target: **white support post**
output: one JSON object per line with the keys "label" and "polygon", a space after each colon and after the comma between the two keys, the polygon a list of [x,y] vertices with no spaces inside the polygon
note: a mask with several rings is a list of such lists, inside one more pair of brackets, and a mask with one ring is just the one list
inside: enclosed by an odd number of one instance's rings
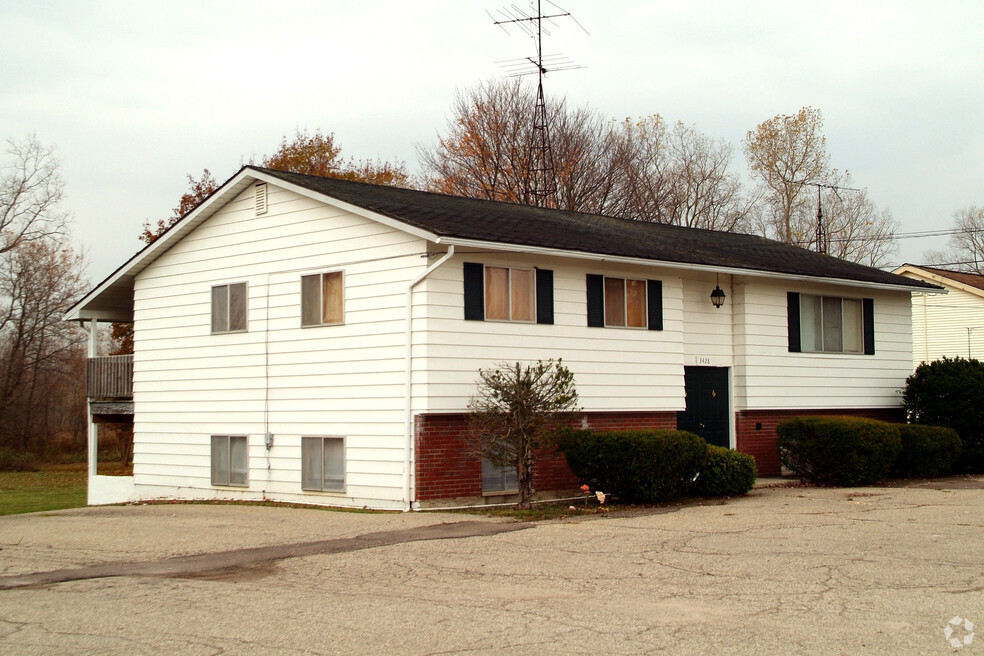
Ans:
{"label": "white support post", "polygon": [[[92,480],[97,474],[98,440],[98,426],[93,420],[90,402],[87,397],[86,403],[87,407],[88,425],[87,443],[88,467],[88,477],[90,480],[89,488],[92,489]],[[89,341],[88,352],[88,357],[97,357],[98,353],[98,339],[97,334],[98,324],[98,320],[94,318],[88,322]]]}

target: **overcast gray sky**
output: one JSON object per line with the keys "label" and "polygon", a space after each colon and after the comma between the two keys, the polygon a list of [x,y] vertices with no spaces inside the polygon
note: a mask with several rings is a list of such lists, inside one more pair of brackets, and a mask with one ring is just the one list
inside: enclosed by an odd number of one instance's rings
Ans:
{"label": "overcast gray sky", "polygon": [[[186,175],[209,168],[221,182],[233,174],[245,158],[270,152],[297,128],[334,132],[345,156],[399,159],[416,171],[415,144],[432,142],[444,127],[455,90],[503,73],[497,61],[530,55],[532,43],[518,31],[508,36],[485,14],[511,3],[499,0],[223,1],[0,1],[0,137],[17,139],[31,133],[57,150],[68,187],[67,208],[75,215],[75,237],[88,251],[92,282],[103,279],[142,245],[136,240],[144,221],[167,217],[187,187]],[[683,121],[736,145],[735,169],[745,170],[739,143],[749,129],[777,114],[791,114],[808,105],[822,110],[833,166],[849,170],[879,208],[889,208],[907,232],[950,228],[954,210],[984,201],[984,133],[980,116],[984,98],[984,1],[967,1],[631,0],[561,0],[589,34],[563,19],[545,40],[545,53],[561,52],[586,68],[547,75],[547,94],[565,94],[572,105],[588,105],[615,119],[660,114],[669,121]],[[923,251],[946,243],[939,239],[903,239],[898,261],[921,262]]]}

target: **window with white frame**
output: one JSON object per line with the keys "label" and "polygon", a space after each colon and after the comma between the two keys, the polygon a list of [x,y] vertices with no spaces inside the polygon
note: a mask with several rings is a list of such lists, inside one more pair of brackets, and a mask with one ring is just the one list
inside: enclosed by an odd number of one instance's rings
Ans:
{"label": "window with white frame", "polygon": [[344,437],[302,437],[302,490],[344,492],[345,488],[345,454]]}
{"label": "window with white frame", "polygon": [[495,466],[490,459],[482,458],[482,488],[483,494],[515,492],[518,491],[518,475],[516,467],[512,466]]}
{"label": "window with white frame", "polygon": [[215,486],[229,486],[246,487],[248,483],[248,450],[247,437],[239,435],[211,435],[211,484]]}
{"label": "window with white frame", "polygon": [[865,353],[865,324],[863,300],[829,296],[799,294],[799,324],[800,350],[804,352]]}
{"label": "window with white frame", "polygon": [[304,275],[301,279],[301,306],[302,326],[314,326],[340,324],[344,321],[344,304],[343,273],[338,271],[308,275]]}
{"label": "window with white frame", "polygon": [[243,332],[247,330],[248,295],[246,282],[212,286],[211,291],[211,333]]}

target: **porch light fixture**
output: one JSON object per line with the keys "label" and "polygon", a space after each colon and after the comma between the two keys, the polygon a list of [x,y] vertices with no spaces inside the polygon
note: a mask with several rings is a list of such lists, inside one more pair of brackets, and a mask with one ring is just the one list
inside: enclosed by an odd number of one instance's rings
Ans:
{"label": "porch light fixture", "polygon": [[719,278],[716,282],[716,286],[714,290],[710,294],[711,301],[715,308],[721,308],[725,302],[726,296],[725,292],[719,287]]}

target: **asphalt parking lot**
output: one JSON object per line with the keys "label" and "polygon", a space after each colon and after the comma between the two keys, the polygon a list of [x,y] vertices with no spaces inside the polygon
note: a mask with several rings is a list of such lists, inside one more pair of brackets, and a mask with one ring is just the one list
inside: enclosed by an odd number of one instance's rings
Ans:
{"label": "asphalt parking lot", "polygon": [[0,517],[0,653],[7,654],[633,654],[885,654],[984,653],[984,635],[975,642],[973,624],[984,619],[984,478],[964,478],[903,488],[757,488],[746,498],[625,515],[614,513],[518,526],[479,515],[428,513],[372,514],[284,508],[177,504],[91,508]]}

